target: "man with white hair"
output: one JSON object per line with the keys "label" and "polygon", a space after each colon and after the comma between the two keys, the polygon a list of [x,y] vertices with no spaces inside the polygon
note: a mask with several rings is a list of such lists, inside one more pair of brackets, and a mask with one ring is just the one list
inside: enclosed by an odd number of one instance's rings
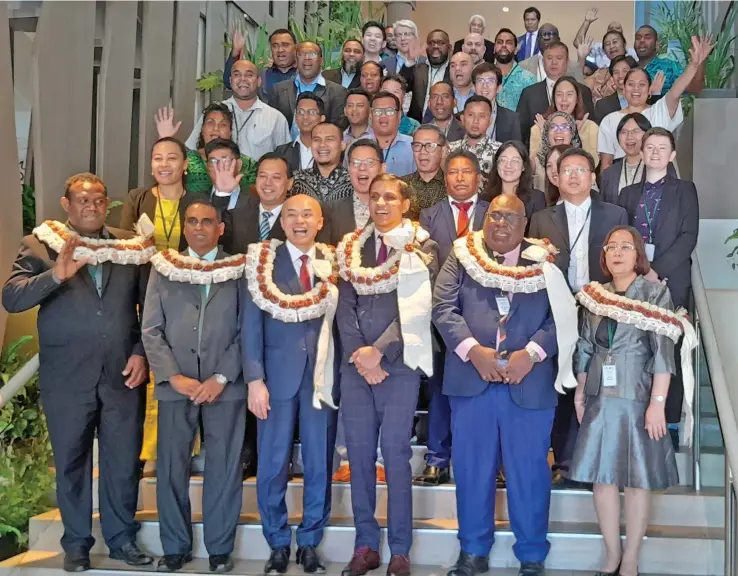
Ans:
{"label": "man with white hair", "polygon": [[462,52],[468,54],[472,57],[472,61],[475,66],[481,62],[483,58],[484,48],[484,39],[481,34],[475,33],[469,33],[465,38],[462,48]]}
{"label": "man with white hair", "polygon": [[393,24],[394,35],[398,51],[396,55],[382,61],[382,64],[388,75],[399,74],[403,67],[417,63],[426,63],[425,55],[417,55],[418,29],[416,24],[410,20],[399,20]]}
{"label": "man with white hair", "polygon": [[[480,34],[484,40],[484,49],[482,53],[482,59],[491,63],[494,63],[494,43],[484,37],[486,26],[486,20],[482,15],[476,14],[469,19],[469,33],[474,34]],[[462,52],[466,39],[466,37],[459,40],[454,44],[453,53]]]}

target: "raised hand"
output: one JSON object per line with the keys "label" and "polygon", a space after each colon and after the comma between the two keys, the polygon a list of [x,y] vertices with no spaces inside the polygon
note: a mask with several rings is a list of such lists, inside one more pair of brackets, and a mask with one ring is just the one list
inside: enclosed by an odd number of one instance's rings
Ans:
{"label": "raised hand", "polygon": [[583,125],[587,120],[589,116],[589,113],[585,113],[582,118],[581,120],[576,120],[577,129],[581,134],[582,127]]}
{"label": "raised hand", "polygon": [[585,15],[585,21],[591,23],[597,20],[598,18],[598,8],[594,7],[587,11]]}
{"label": "raised hand", "polygon": [[241,179],[243,178],[243,174],[238,174],[234,175],[234,170],[233,170],[235,159],[228,157],[223,157],[215,167],[215,177],[214,181],[215,189],[221,192],[229,192],[239,188]]}
{"label": "raised hand", "polygon": [[239,59],[243,58],[243,50],[244,50],[247,33],[246,31],[242,31],[239,26],[234,26],[232,37],[232,47],[231,54],[234,58]]}
{"label": "raised hand", "polygon": [[53,275],[58,281],[63,282],[74,276],[81,268],[87,264],[88,260],[86,257],[75,261],[73,255],[76,248],[81,245],[81,238],[77,235],[73,235],[63,245],[57,257],[53,270]]}
{"label": "raised hand", "polygon": [[581,42],[577,48],[577,52],[579,61],[584,61],[589,54],[593,45],[594,41],[591,37],[587,37]]}
{"label": "raised hand", "polygon": [[655,76],[651,84],[649,91],[649,95],[659,95],[662,93],[665,83],[666,78],[663,71],[659,71]]}
{"label": "raised hand", "polygon": [[421,43],[420,39],[416,38],[410,43],[409,53],[408,55],[411,63],[415,63],[417,60],[419,58],[426,55],[427,44]]}
{"label": "raised hand", "polygon": [[157,132],[159,138],[170,137],[174,137],[178,131],[182,123],[181,121],[174,124],[174,109],[170,106],[168,107],[160,108],[155,115],[155,120]]}
{"label": "raised hand", "polygon": [[546,120],[541,114],[536,114],[534,122],[535,122],[535,124],[539,129],[542,135],[544,131],[544,127]]}
{"label": "raised hand", "polygon": [[714,47],[713,40],[711,36],[700,38],[694,35],[691,39],[691,46],[689,50],[689,65],[700,67],[705,62]]}

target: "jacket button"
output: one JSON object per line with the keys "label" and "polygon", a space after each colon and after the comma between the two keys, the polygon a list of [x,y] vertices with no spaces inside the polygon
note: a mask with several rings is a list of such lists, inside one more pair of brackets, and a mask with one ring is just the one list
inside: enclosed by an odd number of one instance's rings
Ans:
{"label": "jacket button", "polygon": [[198,304],[197,306],[196,304],[195,309],[199,311],[200,308]]}
{"label": "jacket button", "polygon": [[196,354],[196,350],[195,349],[191,349],[191,353],[194,354]]}
{"label": "jacket button", "polygon": [[98,316],[102,316],[102,311],[100,310],[98,310],[97,313]]}
{"label": "jacket button", "polygon": [[107,339],[107,334],[102,334],[102,339]]}
{"label": "jacket button", "polygon": [[197,326],[194,326],[193,329],[193,331],[197,331]]}

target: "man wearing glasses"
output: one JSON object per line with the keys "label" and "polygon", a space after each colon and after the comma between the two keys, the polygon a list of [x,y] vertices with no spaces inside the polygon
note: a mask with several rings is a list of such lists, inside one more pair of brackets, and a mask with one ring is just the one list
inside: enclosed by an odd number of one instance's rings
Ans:
{"label": "man wearing glasses", "polygon": [[488,99],[492,104],[492,113],[490,125],[486,133],[493,141],[506,142],[510,140],[522,140],[519,117],[516,112],[507,109],[497,103],[497,95],[503,79],[501,70],[494,65],[485,62],[473,68],[472,81],[475,87],[475,93]]}
{"label": "man wearing glasses", "polygon": [[446,186],[442,169],[442,163],[448,151],[446,138],[442,130],[434,125],[427,124],[420,127],[413,136],[412,150],[417,170],[413,173],[404,177],[403,180],[411,185],[415,193],[411,201],[411,207],[406,216],[413,220],[418,220],[421,211],[434,205],[447,197]]}
{"label": "man wearing glasses", "polygon": [[411,146],[413,138],[399,133],[399,127],[401,119],[401,102],[393,93],[381,91],[373,98],[371,108],[372,122],[375,138],[382,151],[382,159],[386,167],[386,172],[401,177],[413,173],[416,169]]}
{"label": "man wearing glasses", "polygon": [[459,120],[454,117],[454,110],[456,103],[453,91],[453,87],[449,82],[445,81],[436,84],[430,88],[429,106],[428,110],[432,115],[432,119],[430,123],[442,130],[448,142],[453,142],[462,139],[466,133],[464,127]]}
{"label": "man wearing glasses", "polygon": [[297,99],[295,114],[295,124],[299,131],[298,137],[292,142],[277,147],[275,151],[288,162],[290,169],[294,172],[311,168],[315,162],[312,152],[312,132],[316,125],[326,121],[324,102],[313,92],[303,92]]}

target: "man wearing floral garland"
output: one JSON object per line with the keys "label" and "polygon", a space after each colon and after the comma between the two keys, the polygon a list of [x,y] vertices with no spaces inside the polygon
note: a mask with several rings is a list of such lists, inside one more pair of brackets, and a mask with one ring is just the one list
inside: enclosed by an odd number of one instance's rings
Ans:
{"label": "man wearing floral garland", "polygon": [[[189,248],[181,253],[170,249],[157,253],[152,259],[153,268],[147,291],[147,301],[142,324],[144,344],[156,382],[156,397],[159,402],[158,424],[160,432],[157,447],[157,506],[160,523],[160,535],[164,556],[159,560],[157,572],[176,572],[192,559],[192,535],[189,493],[191,450],[201,419],[207,451],[203,497],[204,538],[211,572],[229,572],[233,566],[231,557],[239,518],[242,487],[242,451],[246,418],[246,391],[242,374],[241,339],[240,331],[245,300],[244,255],[229,256],[217,245],[224,228],[219,211],[208,201],[192,203],[185,212],[183,231]],[[230,167],[218,164],[216,171],[229,171]]]}
{"label": "man wearing floral garland", "polygon": [[336,413],[333,399],[334,361],[333,323],[338,297],[334,249],[324,244],[315,244],[316,236],[324,225],[320,202],[306,195],[296,195],[286,201],[281,212],[281,222],[287,238],[285,243],[273,239],[250,245],[247,257],[246,272],[248,291],[243,329],[244,370],[248,388],[248,408],[258,419],[258,446],[261,457],[257,473],[257,495],[264,536],[271,549],[271,555],[264,569],[265,574],[287,572],[290,557],[292,536],[285,499],[294,429],[299,421],[304,471],[303,513],[302,521],[296,532],[297,562],[306,573],[324,572],[325,568],[317,552],[331,509],[331,475],[335,437]]}
{"label": "man wearing floral garland", "polygon": [[381,447],[391,505],[388,509],[389,548],[392,554],[387,572],[391,576],[410,575],[409,553],[412,542],[412,482],[410,437],[418,396],[421,371],[430,377],[433,371],[430,317],[432,300],[431,287],[439,265],[438,246],[419,225],[401,217],[410,207],[411,187],[396,176],[382,173],[373,180],[369,195],[370,223],[360,230],[346,235],[336,249],[341,279],[337,318],[343,356],[341,366],[341,396],[351,474],[351,493],[356,535],[353,558],[343,571],[343,576],[360,576],[380,566],[380,527],[375,518],[376,496],[376,447],[381,426]]}
{"label": "man wearing floral garland", "polygon": [[[547,537],[551,479],[547,458],[558,390],[576,386],[570,361],[577,338],[576,307],[563,275],[550,261],[555,250],[547,241],[527,241],[523,237],[527,222],[523,202],[516,197],[501,195],[492,200],[483,229],[457,240],[439,275],[434,288],[433,322],[447,346],[443,390],[449,398],[454,446],[454,469],[461,550],[456,565],[448,572],[449,576],[472,576],[489,571],[488,558],[494,542],[496,475],[500,460],[504,461],[510,522],[517,541],[513,549],[520,562],[519,576],[544,576],[544,562],[550,547]],[[558,377],[554,360],[558,353]]]}

